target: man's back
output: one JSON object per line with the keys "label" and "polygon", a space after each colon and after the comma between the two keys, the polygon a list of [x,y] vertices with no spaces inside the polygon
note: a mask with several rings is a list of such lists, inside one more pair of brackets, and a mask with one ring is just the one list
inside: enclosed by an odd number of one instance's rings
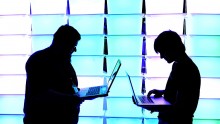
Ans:
{"label": "man's back", "polygon": [[54,54],[49,48],[48,48],[41,51],[34,53],[28,60],[26,64],[27,77],[26,86],[26,92],[24,108],[24,112],[26,116],[31,118],[34,117],[34,119],[42,120],[45,119],[58,121],[64,118],[69,119],[67,118],[72,118],[76,115],[78,116],[79,111],[79,107],[74,105],[73,101],[68,98],[62,97],[62,95],[59,96],[51,94],[50,90],[72,95],[74,93],[72,89],[72,83],[76,83],[74,84],[78,86],[76,74],[69,61],[67,61]]}
{"label": "man's back", "polygon": [[180,121],[185,120],[192,120],[193,115],[197,107],[198,101],[199,100],[200,88],[201,81],[200,80],[200,75],[199,71],[197,67],[189,57],[186,58],[179,62],[174,62],[173,65],[171,73],[167,82],[166,88],[165,90],[164,97],[173,104],[173,108],[168,112],[160,112],[159,117],[163,118],[170,119],[172,118],[180,123]]}

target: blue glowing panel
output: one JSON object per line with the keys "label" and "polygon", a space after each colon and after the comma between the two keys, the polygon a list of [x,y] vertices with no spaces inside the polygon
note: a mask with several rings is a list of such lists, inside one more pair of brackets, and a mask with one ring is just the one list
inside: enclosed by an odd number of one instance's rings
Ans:
{"label": "blue glowing panel", "polygon": [[220,79],[218,78],[201,78],[201,83],[200,94],[200,98],[220,98],[219,90],[220,84]]}
{"label": "blue glowing panel", "polygon": [[31,41],[29,37],[25,36],[19,36],[13,35],[15,36],[0,36],[0,54],[29,54],[31,51]]}
{"label": "blue glowing panel", "polygon": [[186,22],[187,22],[186,28],[187,34],[192,35],[220,35],[220,22],[219,24],[220,20],[220,15],[194,15],[190,16]]}
{"label": "blue glowing panel", "polygon": [[87,100],[82,103],[80,107],[81,108],[80,110],[80,114],[78,115],[83,116],[102,116],[104,115],[103,104],[103,98],[99,97],[101,98],[97,98],[92,100]]}
{"label": "blue glowing panel", "polygon": [[147,77],[169,77],[170,72],[172,67],[172,64],[169,64],[165,61],[167,60],[161,59],[159,58],[161,57],[148,57],[146,61],[147,63]]}
{"label": "blue glowing panel", "polygon": [[0,15],[16,14],[30,14],[30,1],[26,0],[1,0],[0,3]]}
{"label": "blue glowing panel", "polygon": [[[183,28],[184,16],[182,15],[146,15],[146,31],[147,35],[157,35],[161,33],[163,31],[168,30],[172,30],[176,32],[180,35],[184,34],[183,33]],[[161,21],[162,20],[164,21]]]}
{"label": "blue glowing panel", "polygon": [[69,0],[70,6],[70,14],[104,14],[104,2],[106,1],[102,0]]}
{"label": "blue glowing panel", "polygon": [[31,0],[31,8],[32,14],[65,14],[66,12],[67,5],[67,1],[65,0]]}
{"label": "blue glowing panel", "polygon": [[0,123],[3,124],[23,124],[23,115],[0,115]]}
{"label": "blue glowing panel", "polygon": [[103,124],[103,118],[99,117],[81,117],[80,115],[78,124]]}
{"label": "blue glowing panel", "polygon": [[192,57],[192,59],[198,67],[200,71],[201,77],[220,77],[220,68],[219,64],[220,62],[220,58],[216,57]]}
{"label": "blue glowing panel", "polygon": [[146,13],[149,14],[162,14],[173,13],[171,14],[176,13],[182,13],[183,11],[183,0],[147,0],[145,1],[146,9]]}
{"label": "blue glowing panel", "polygon": [[107,0],[108,6],[107,5],[108,10],[108,14],[136,14],[140,13],[138,14],[142,13],[142,0]]}
{"label": "blue glowing panel", "polygon": [[31,27],[29,19],[27,16],[0,16],[0,34],[29,34],[31,30]]}
{"label": "blue glowing panel", "polygon": [[140,118],[136,119],[138,118],[108,118],[107,120],[107,124],[141,124],[142,123],[142,119]]}
{"label": "blue glowing panel", "polygon": [[25,95],[0,95],[0,114],[23,114],[24,97],[24,96]]}
{"label": "blue glowing panel", "polygon": [[69,24],[76,28],[79,32],[81,34],[103,34],[104,20],[104,16],[102,15],[73,15],[69,16]]}
{"label": "blue glowing panel", "polygon": [[77,48],[77,52],[72,54],[77,55],[103,55],[104,45],[104,36],[95,35],[91,35],[89,36],[81,36],[81,40],[78,43]]}
{"label": "blue glowing panel", "polygon": [[53,38],[53,36],[52,35],[48,35],[46,36],[32,36],[32,53],[37,52],[35,51],[41,50],[50,46],[52,42]]}
{"label": "blue glowing panel", "polygon": [[111,55],[141,55],[142,51],[142,45],[143,37],[141,36],[109,36],[107,37],[108,43],[108,54]]}
{"label": "blue glowing panel", "polygon": [[[110,91],[108,96],[111,97],[130,97],[132,96],[132,92],[131,87],[129,81],[129,79],[126,76],[122,77],[116,77],[113,84],[111,88],[111,93]],[[137,91],[137,94],[141,94],[141,85],[142,77],[131,77],[133,84],[134,89],[135,87],[135,91]]]}
{"label": "blue glowing panel", "polygon": [[190,13],[207,13],[218,14],[220,13],[219,4],[220,6],[220,1],[218,0],[201,0],[203,1],[199,0],[190,0],[186,2],[187,4],[187,12]]}
{"label": "blue glowing panel", "polygon": [[141,69],[141,64],[142,58],[140,57],[131,57],[125,56],[127,57],[112,56],[114,57],[107,57],[107,65],[108,71],[107,75],[110,75],[118,59],[120,59],[122,64],[122,65],[119,71],[117,76],[123,76],[127,75],[125,73],[126,70],[131,76],[142,76]]}
{"label": "blue glowing panel", "polygon": [[25,75],[19,76],[12,75],[9,75],[5,76],[0,76],[0,94],[24,94],[25,92],[25,87],[26,77]]}
{"label": "blue glowing panel", "polygon": [[27,73],[25,71],[25,64],[27,60],[27,56],[26,55],[22,56],[23,55],[19,55],[17,56],[0,56],[0,69],[1,67],[0,72],[0,74],[23,74]]}
{"label": "blue glowing panel", "polygon": [[192,36],[185,42],[186,50],[187,54],[191,56],[220,56],[220,36]]}
{"label": "blue glowing panel", "polygon": [[220,100],[218,99],[200,99],[198,104],[197,109],[194,115],[194,119],[220,119],[220,112],[218,108],[220,107]]}
{"label": "blue glowing panel", "polygon": [[101,56],[74,56],[74,53],[71,59],[71,62],[75,70],[77,75],[84,76],[88,75],[90,76],[94,75],[93,76],[103,75],[103,57]]}
{"label": "blue glowing panel", "polygon": [[142,117],[142,115],[141,108],[136,106],[133,102],[131,97],[127,98],[109,98],[111,97],[107,98],[107,109],[109,110],[107,110],[105,115],[108,117]]}
{"label": "blue glowing panel", "polygon": [[[32,24],[32,33],[33,35],[46,34],[54,34],[60,26],[67,23],[67,20],[66,20],[64,15],[33,15],[31,16]],[[54,21],[55,20],[57,21]]]}
{"label": "blue glowing panel", "polygon": [[[154,42],[157,36],[146,36],[146,44],[147,56],[149,57],[156,56],[160,56],[159,52],[158,54],[157,54],[154,49]],[[185,39],[183,36],[180,36],[183,43],[184,43]]]}
{"label": "blue glowing panel", "polygon": [[142,22],[142,15],[108,15],[107,18],[107,24],[108,34],[111,35],[128,35],[137,34],[141,34]]}

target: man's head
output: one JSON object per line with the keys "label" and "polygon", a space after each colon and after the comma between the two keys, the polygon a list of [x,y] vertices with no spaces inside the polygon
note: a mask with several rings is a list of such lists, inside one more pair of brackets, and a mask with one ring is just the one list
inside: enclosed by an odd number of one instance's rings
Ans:
{"label": "man's head", "polygon": [[65,54],[71,55],[72,53],[76,51],[76,47],[78,43],[78,42],[81,38],[80,34],[79,33],[76,29],[69,25],[64,25],[60,26],[53,36],[53,41],[51,46],[59,50],[59,52],[61,52]]}
{"label": "man's head", "polygon": [[159,35],[155,40],[154,45],[154,49],[156,53],[160,53],[160,57],[165,59],[168,63],[171,63],[176,60],[178,56],[184,53],[185,53],[185,47],[183,43],[182,42],[181,38],[176,32],[169,30],[170,31],[165,31],[159,34]]}

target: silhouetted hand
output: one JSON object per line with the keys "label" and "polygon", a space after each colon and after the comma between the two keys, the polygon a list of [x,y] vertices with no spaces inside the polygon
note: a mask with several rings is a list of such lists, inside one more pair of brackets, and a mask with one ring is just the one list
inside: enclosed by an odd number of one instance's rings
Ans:
{"label": "silhouetted hand", "polygon": [[150,94],[154,94],[154,97],[162,97],[163,93],[164,95],[164,90],[160,90],[154,89],[152,90],[150,90],[147,95],[149,97],[152,95]]}
{"label": "silhouetted hand", "polygon": [[74,94],[73,96],[73,100],[76,105],[79,105],[83,103],[84,101],[84,99],[80,98],[78,94]]}

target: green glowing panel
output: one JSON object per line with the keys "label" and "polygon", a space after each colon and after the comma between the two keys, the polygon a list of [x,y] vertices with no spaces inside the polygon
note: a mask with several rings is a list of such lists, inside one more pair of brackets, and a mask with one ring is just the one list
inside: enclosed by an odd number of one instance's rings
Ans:
{"label": "green glowing panel", "polygon": [[95,117],[89,116],[91,117],[85,117],[81,116],[80,115],[78,124],[103,124],[103,118],[101,117]]}
{"label": "green glowing panel", "polygon": [[220,62],[220,58],[216,57],[192,57],[192,59],[198,67],[200,71],[201,77],[220,77],[220,68],[219,64]]}
{"label": "green glowing panel", "polygon": [[192,35],[220,35],[220,29],[219,31],[220,27],[220,15],[206,15],[202,14],[204,15],[195,15],[189,16],[188,20],[187,18],[187,23],[186,28],[187,34]]}
{"label": "green glowing panel", "polygon": [[143,40],[142,36],[108,36],[108,49],[109,55],[141,55],[142,49],[142,40]]}
{"label": "green glowing panel", "polygon": [[191,56],[220,56],[220,36],[192,36],[185,42],[186,50],[187,54]]}
{"label": "green glowing panel", "polygon": [[107,0],[108,6],[107,5],[108,9],[108,14],[133,14],[142,13],[142,0]]}
{"label": "green glowing panel", "polygon": [[141,118],[108,118],[107,120],[107,124],[141,124],[142,120]]}
{"label": "green glowing panel", "polygon": [[108,34],[111,35],[128,35],[137,34],[141,34],[142,22],[142,15],[107,15],[107,24]]}
{"label": "green glowing panel", "polygon": [[53,38],[53,36],[52,35],[48,35],[46,36],[34,36],[30,37],[32,38],[32,53],[37,52],[35,51],[41,50],[50,46],[52,42]]}
{"label": "green glowing panel", "polygon": [[80,34],[93,34],[91,35],[98,34],[103,34],[104,22],[104,16],[102,15],[70,15],[69,18],[69,24],[76,28],[78,30]]}

